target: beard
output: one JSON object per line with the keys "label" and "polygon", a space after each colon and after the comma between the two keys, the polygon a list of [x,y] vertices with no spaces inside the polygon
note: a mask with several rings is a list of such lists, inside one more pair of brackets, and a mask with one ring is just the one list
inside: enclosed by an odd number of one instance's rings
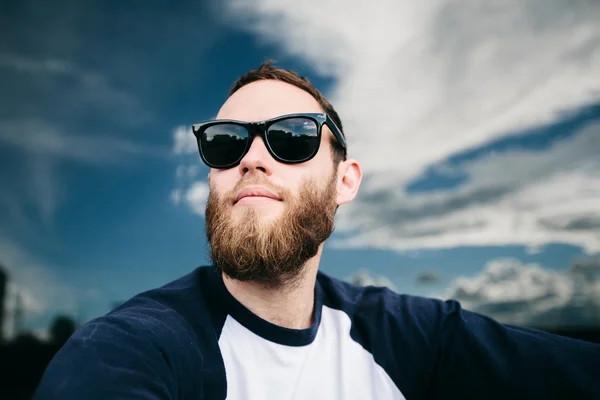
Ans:
{"label": "beard", "polygon": [[[293,285],[301,278],[306,262],[317,254],[320,246],[334,231],[334,217],[337,209],[335,184],[336,178],[334,173],[325,187],[320,189],[313,181],[304,181],[296,197],[286,189],[272,185],[263,177],[240,181],[233,190],[219,197],[211,188],[205,212],[206,232],[212,261],[219,270],[231,278],[239,281],[256,282],[271,289],[279,289]],[[236,194],[244,187],[251,184],[259,184],[270,189],[282,199],[284,208],[282,214],[270,221],[265,221],[262,215],[262,207],[246,207],[239,216],[232,215],[232,208]]]}

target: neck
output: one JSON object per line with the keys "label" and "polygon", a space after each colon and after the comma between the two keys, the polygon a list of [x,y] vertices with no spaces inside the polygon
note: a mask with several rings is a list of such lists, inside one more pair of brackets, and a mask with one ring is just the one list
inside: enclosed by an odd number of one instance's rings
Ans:
{"label": "neck", "polygon": [[311,327],[314,308],[314,291],[321,250],[318,254],[307,262],[297,282],[292,286],[279,289],[272,289],[255,282],[244,282],[235,280],[224,274],[223,279],[225,286],[232,296],[257,316],[276,325],[291,329],[305,329]]}

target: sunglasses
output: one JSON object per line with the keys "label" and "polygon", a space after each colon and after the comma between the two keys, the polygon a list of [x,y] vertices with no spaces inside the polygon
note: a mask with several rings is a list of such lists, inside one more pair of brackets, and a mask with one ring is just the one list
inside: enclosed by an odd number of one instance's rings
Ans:
{"label": "sunglasses", "polygon": [[246,122],[234,120],[214,120],[197,123],[192,126],[198,145],[200,155],[204,163],[211,168],[222,169],[232,168],[238,165],[249,150],[253,139],[257,134],[262,138],[270,155],[279,162],[290,164],[302,163],[311,160],[317,153],[320,146],[323,126],[327,125],[341,146],[346,149],[346,141],[342,133],[330,117],[324,113],[303,113],[301,114],[288,114],[264,121],[258,122]]}

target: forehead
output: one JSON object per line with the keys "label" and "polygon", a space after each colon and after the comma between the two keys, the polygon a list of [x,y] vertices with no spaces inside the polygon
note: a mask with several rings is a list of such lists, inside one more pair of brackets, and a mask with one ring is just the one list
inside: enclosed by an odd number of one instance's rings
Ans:
{"label": "forehead", "polygon": [[295,113],[324,112],[317,101],[307,92],[291,84],[275,80],[261,80],[249,84],[241,88],[232,95],[222,106],[217,116],[217,119],[233,119],[245,121],[260,121],[276,117],[281,115]]}

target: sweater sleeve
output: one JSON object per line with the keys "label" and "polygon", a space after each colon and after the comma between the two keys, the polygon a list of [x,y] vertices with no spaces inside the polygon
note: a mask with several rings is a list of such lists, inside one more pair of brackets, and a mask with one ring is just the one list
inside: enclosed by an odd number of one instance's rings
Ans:
{"label": "sweater sleeve", "polygon": [[178,339],[190,343],[187,338],[177,338],[181,333],[152,317],[124,311],[94,320],[81,327],[54,357],[44,373],[34,396],[34,400],[59,399],[84,399],[88,400],[101,399],[136,399],[159,400],[174,399],[186,389],[178,385],[179,378],[186,378],[186,374],[176,370],[177,366],[185,369],[186,363],[177,347]]}
{"label": "sweater sleeve", "polygon": [[490,318],[462,309],[456,301],[449,301],[444,304],[444,320],[441,334],[435,378],[433,384],[433,398],[490,399],[522,398],[535,399],[600,399],[600,345],[560,336],[532,329],[502,324]]}

